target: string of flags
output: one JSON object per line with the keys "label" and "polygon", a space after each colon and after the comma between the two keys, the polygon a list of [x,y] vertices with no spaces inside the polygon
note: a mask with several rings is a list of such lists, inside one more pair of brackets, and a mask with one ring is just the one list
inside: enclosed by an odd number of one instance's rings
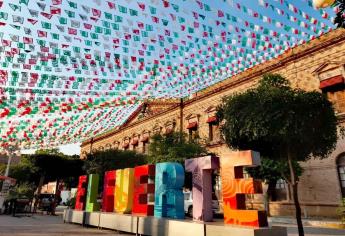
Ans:
{"label": "string of flags", "polygon": [[5,145],[10,141],[17,141],[25,148],[54,146],[69,143],[76,143],[121,125],[140,104],[145,99],[160,98],[164,99],[185,97],[248,69],[278,56],[299,44],[306,43],[334,29],[333,20],[335,13],[332,9],[314,9],[310,0],[291,1],[287,0],[221,0],[217,1],[205,0],[110,0],[106,1],[96,0],[85,1],[65,0],[1,0],[0,5],[0,144]]}

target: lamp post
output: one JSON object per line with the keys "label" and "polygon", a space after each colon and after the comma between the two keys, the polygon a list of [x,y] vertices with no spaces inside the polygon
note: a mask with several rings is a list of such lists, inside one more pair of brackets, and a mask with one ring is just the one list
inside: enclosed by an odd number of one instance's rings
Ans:
{"label": "lamp post", "polygon": [[315,8],[326,8],[331,6],[335,7],[335,11],[336,15],[333,22],[336,26],[338,28],[345,28],[345,0],[313,0],[313,4]]}
{"label": "lamp post", "polygon": [[[9,176],[9,172],[12,159],[12,158],[16,156],[16,152],[20,149],[19,148],[17,144],[7,144],[4,148],[5,152],[7,153],[8,159],[6,168],[4,176],[7,177]],[[0,212],[1,212],[5,198],[5,196],[8,190],[9,184],[8,180],[4,180],[4,182],[3,182],[0,194]]]}
{"label": "lamp post", "polygon": [[317,8],[325,8],[330,6],[336,1],[334,0],[313,0],[313,5]]}

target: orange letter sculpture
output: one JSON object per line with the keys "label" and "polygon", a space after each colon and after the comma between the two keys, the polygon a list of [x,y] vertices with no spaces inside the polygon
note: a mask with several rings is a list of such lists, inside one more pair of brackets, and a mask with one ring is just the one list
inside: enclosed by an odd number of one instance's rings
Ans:
{"label": "orange letter sculpture", "polygon": [[245,195],[250,194],[262,193],[262,188],[261,181],[252,179],[253,178],[245,179],[243,177],[243,167],[248,167],[260,165],[260,157],[259,153],[251,151],[241,151],[237,152],[234,152],[220,158],[223,199],[224,205],[224,220],[226,224],[243,225],[245,226],[262,227],[268,226],[266,213],[265,211],[251,210],[246,210]]}

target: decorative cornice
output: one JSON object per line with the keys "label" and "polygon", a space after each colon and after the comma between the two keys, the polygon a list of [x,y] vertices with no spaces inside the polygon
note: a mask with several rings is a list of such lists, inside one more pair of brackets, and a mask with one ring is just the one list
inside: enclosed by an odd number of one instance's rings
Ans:
{"label": "decorative cornice", "polygon": [[[249,81],[253,81],[255,78],[259,77],[268,72],[278,69],[295,60],[300,59],[320,50],[339,43],[345,41],[345,29],[338,29],[330,32],[306,43],[293,48],[276,58],[256,66],[229,78],[197,93],[197,96],[184,102],[184,106],[189,105],[193,102],[203,100],[211,95],[218,94],[231,88],[237,87]],[[93,138],[93,143],[121,132],[126,129],[130,128],[161,116],[178,109],[180,105],[178,104],[170,107],[165,110],[160,112],[155,115],[147,117],[128,125],[122,126],[118,129],[100,135]],[[82,142],[81,147],[90,144],[90,140]]]}

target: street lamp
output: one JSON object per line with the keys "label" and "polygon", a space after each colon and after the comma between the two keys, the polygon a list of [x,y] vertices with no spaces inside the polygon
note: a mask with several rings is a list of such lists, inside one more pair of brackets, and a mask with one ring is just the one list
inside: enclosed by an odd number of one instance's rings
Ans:
{"label": "street lamp", "polygon": [[317,8],[325,8],[330,6],[336,1],[334,0],[313,0],[313,5]]}
{"label": "street lamp", "polygon": [[9,144],[4,148],[7,153],[8,157],[8,160],[6,169],[5,174],[5,175],[3,176],[8,177],[9,173],[9,171],[11,163],[13,157],[15,157],[19,149],[18,145],[16,144]]}
{"label": "street lamp", "polygon": [[[13,157],[15,157],[17,153],[20,149],[19,150],[18,144],[14,143],[2,143],[1,147],[2,146],[6,153],[8,157],[8,160],[6,170],[4,176],[7,177],[8,177],[11,163]],[[2,185],[1,191],[0,194],[0,212],[1,212],[3,205],[10,183],[5,179]]]}
{"label": "street lamp", "polygon": [[345,0],[313,0],[313,3],[314,7],[319,8],[324,8],[332,6],[336,7],[335,9],[336,15],[334,19],[334,23],[337,27],[338,28],[345,28]]}

